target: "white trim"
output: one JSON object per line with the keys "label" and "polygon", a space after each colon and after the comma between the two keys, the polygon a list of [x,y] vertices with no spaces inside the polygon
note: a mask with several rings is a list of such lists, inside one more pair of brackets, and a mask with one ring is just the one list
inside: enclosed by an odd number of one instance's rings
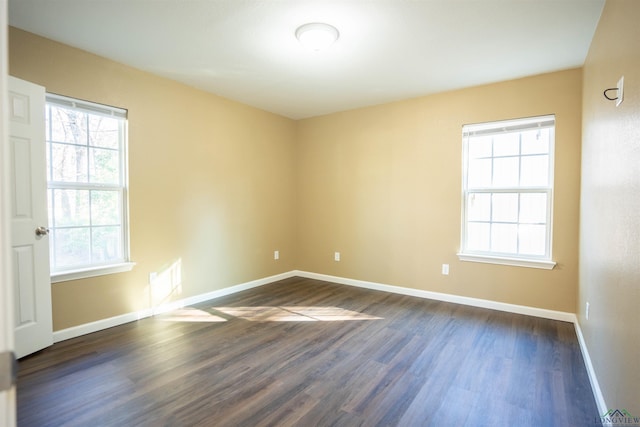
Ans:
{"label": "white trim", "polygon": [[528,259],[512,258],[493,256],[460,253],[456,254],[460,260],[464,261],[505,265],[551,270],[556,266],[556,262],[552,261],[544,260]]}
{"label": "white trim", "polygon": [[301,277],[374,290],[477,307],[573,323],[575,328],[578,341],[587,371],[599,414],[603,414],[608,410],[601,391],[578,320],[574,313],[564,312],[462,296],[422,290],[366,281],[297,270],[291,271],[248,282],[171,302],[158,307],[125,314],[77,326],[54,332],[53,337],[55,343],[95,332],[187,306],[207,301],[268,284],[277,281],[293,277]]}
{"label": "white trim", "polygon": [[[8,133],[9,122],[7,113],[8,107],[8,2],[3,0],[0,4],[0,155],[0,352],[15,350],[14,336],[13,297],[13,277],[12,272],[11,229],[9,225],[10,211],[11,204],[9,187],[10,155]],[[0,425],[11,427],[16,426],[16,388],[12,386],[10,390],[0,392]]]}
{"label": "white trim", "polygon": [[[468,254],[468,229],[471,222],[468,218],[469,208],[469,193],[517,193],[519,198],[524,193],[547,193],[546,219],[544,223],[546,231],[544,257],[548,261],[552,259],[554,182],[555,160],[555,114],[549,115],[483,123],[463,125],[462,142],[463,146],[462,167],[462,197],[460,247],[460,253],[471,258],[474,254]],[[469,187],[469,150],[470,138],[478,134],[487,135],[507,133],[513,133],[543,128],[549,128],[548,167],[548,180],[547,185],[541,186],[525,187],[520,184],[506,187],[493,185],[478,187]],[[534,259],[524,258],[522,263],[513,264],[508,253],[504,262],[483,261],[479,259],[466,259],[470,261],[485,262],[528,267],[552,269],[538,263]],[[491,155],[481,158],[494,159],[502,157],[517,157],[521,159],[531,154],[524,154],[518,149],[518,155],[496,156],[492,147]],[[499,253],[490,251],[487,255],[491,257],[502,258]],[[486,222],[489,224],[500,223],[491,216]],[[519,218],[513,224],[521,224]],[[545,153],[536,153],[531,155],[537,156]],[[492,176],[496,167],[492,166]],[[495,203],[491,201],[491,206]]]}
{"label": "white trim", "polygon": [[[80,266],[82,268],[57,268],[55,250],[51,259],[51,269],[52,283],[97,276],[131,270],[134,264],[130,262],[129,205],[128,195],[129,191],[128,170],[128,133],[127,110],[119,108],[77,99],[55,94],[46,93],[45,100],[47,121],[52,122],[50,107],[61,107],[81,112],[87,114],[86,121],[93,115],[110,117],[118,122],[118,148],[98,147],[118,154],[119,167],[119,183],[106,183],[54,181],[53,176],[47,175],[47,192],[52,194],[58,190],[101,190],[117,192],[119,196],[120,232],[122,253],[120,258],[106,261],[112,263],[106,266],[98,262],[94,262]],[[55,245],[56,229],[63,229],[67,226],[58,226],[55,213],[55,196],[48,201],[50,212],[49,222],[52,233],[50,240],[50,245]],[[79,144],[53,140],[53,132],[47,127],[46,136],[47,149],[52,150],[54,145],[75,145]],[[90,142],[88,133],[87,138],[79,145],[91,148]],[[91,230],[100,226],[92,224],[85,226]],[[126,267],[123,269],[117,269],[121,265]]]}
{"label": "white trim", "polygon": [[125,109],[113,106],[78,99],[52,93],[46,93],[46,102],[69,109],[73,109],[82,112],[88,112],[108,117],[120,118],[121,119],[126,119],[128,111]]}
{"label": "white trim", "polygon": [[599,415],[606,413],[608,409],[598,382],[596,375],[576,314],[527,306],[518,305],[494,301],[415,289],[359,280],[302,271],[294,271],[294,276],[302,277],[369,289],[454,303],[508,312],[573,323],[590,382]]}
{"label": "white trim", "polygon": [[599,415],[605,414],[608,410],[605,400],[598,382],[595,370],[593,366],[585,340],[579,323],[577,317],[574,320],[574,324],[577,337],[589,378],[592,390],[598,410]]}
{"label": "white trim", "polygon": [[477,307],[502,311],[574,323],[575,318],[575,313],[564,312],[533,307],[506,303],[476,298],[415,289],[359,280],[301,271],[295,271],[295,276],[327,281],[352,286],[423,298],[436,300]]}
{"label": "white trim", "polygon": [[167,303],[153,309],[153,314],[159,314],[207,301],[261,286],[284,279],[290,278],[295,276],[294,271],[290,271],[284,273],[259,279],[206,293]]}
{"label": "white trim", "polygon": [[142,319],[146,317],[150,317],[152,313],[151,309],[141,310],[142,311],[128,313],[80,325],[53,332],[53,344],[66,340],[82,336],[88,334]]}
{"label": "white trim", "polygon": [[293,277],[308,278],[340,284],[410,296],[514,313],[573,323],[598,409],[599,414],[603,414],[608,410],[597,379],[581,329],[575,314],[571,313],[468,297],[403,287],[297,270],[291,271],[214,291],[178,300],[152,309],[147,309],[108,318],[54,332],[53,337],[55,343],[112,327],[135,321],[161,313],[181,308],[268,284],[277,281]]}
{"label": "white trim", "polygon": [[555,128],[555,113],[549,115],[528,117],[498,121],[467,124],[463,126],[463,136],[492,135],[513,132],[540,129],[551,128]]}
{"label": "white trim", "polygon": [[161,313],[169,311],[239,292],[288,278],[294,277],[297,274],[293,271],[280,274],[240,284],[233,286],[168,303],[153,309],[146,309],[135,312],[132,312],[60,330],[53,333],[53,341],[56,343],[127,323],[135,321]]}
{"label": "white trim", "polygon": [[86,278],[118,273],[131,271],[136,264],[136,263],[130,262],[122,263],[100,267],[96,267],[63,272],[61,273],[52,273],[51,278],[51,283],[55,283]]}
{"label": "white trim", "polygon": [[54,332],[53,337],[55,343],[80,336],[166,312],[268,284],[277,281],[297,276],[381,291],[478,307],[575,323],[575,314],[526,306],[498,302],[494,301],[428,291],[345,278],[297,270],[293,270],[284,273],[189,297],[149,309],[124,314],[72,327]]}

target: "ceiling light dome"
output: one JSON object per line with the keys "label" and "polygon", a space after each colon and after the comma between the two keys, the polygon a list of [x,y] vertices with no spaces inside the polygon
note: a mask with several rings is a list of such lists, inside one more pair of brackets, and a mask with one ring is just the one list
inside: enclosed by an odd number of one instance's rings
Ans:
{"label": "ceiling light dome", "polygon": [[334,27],[325,23],[307,23],[297,28],[295,33],[296,37],[304,47],[314,51],[319,51],[327,48],[333,44],[339,37],[339,31]]}

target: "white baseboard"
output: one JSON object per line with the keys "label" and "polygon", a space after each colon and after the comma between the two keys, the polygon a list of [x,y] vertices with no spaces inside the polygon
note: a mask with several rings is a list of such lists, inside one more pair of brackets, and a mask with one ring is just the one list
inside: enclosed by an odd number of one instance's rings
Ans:
{"label": "white baseboard", "polygon": [[179,300],[158,307],[125,314],[53,332],[54,343],[62,341],[141,319],[150,316],[221,297],[296,276],[352,286],[410,296],[508,312],[562,321],[573,323],[598,409],[599,414],[603,414],[608,410],[597,379],[581,329],[575,314],[545,309],[448,294],[396,286],[303,271],[295,270],[245,283]]}
{"label": "white baseboard", "polygon": [[576,317],[574,324],[578,340],[587,372],[588,374],[593,394],[595,399],[599,415],[605,414],[608,410],[606,403],[598,382],[597,378],[589,353],[580,325]]}
{"label": "white baseboard", "polygon": [[578,341],[587,371],[599,414],[607,413],[608,409],[601,391],[577,317],[574,313],[563,312],[526,306],[498,302],[494,301],[414,289],[339,277],[302,271],[295,271],[295,276],[308,278],[364,288],[411,296],[448,302],[526,315],[573,323],[575,328]]}
{"label": "white baseboard", "polygon": [[259,279],[206,293],[171,302],[155,308],[154,307],[153,314],[159,314],[196,304],[217,298],[229,295],[264,285],[296,276],[295,271],[291,271]]}
{"label": "white baseboard", "polygon": [[128,313],[76,326],[53,332],[53,342],[56,343],[88,334],[138,320],[152,315],[152,311],[149,309]]}
{"label": "white baseboard", "polygon": [[88,334],[148,317],[173,310],[246,290],[295,276],[295,271],[289,271],[284,273],[259,279],[210,292],[174,301],[152,309],[145,309],[140,311],[128,313],[80,325],[57,331],[53,333],[53,341],[55,343]]}
{"label": "white baseboard", "polygon": [[[53,335],[54,343],[77,337],[137,320],[184,307],[257,287],[280,280],[296,276],[326,281],[341,284],[393,293],[466,305],[569,322],[577,324],[575,314],[526,306],[505,303],[475,298],[415,289],[340,277],[296,270],[259,279],[214,291],[170,302],[161,306],[120,315],[57,331]],[[582,348],[587,349],[582,344]]]}
{"label": "white baseboard", "polygon": [[502,311],[574,323],[576,318],[574,313],[563,312],[533,307],[499,302],[488,300],[442,293],[402,287],[397,286],[333,276],[302,271],[295,271],[295,276],[320,280],[352,286],[411,296],[448,302],[477,307]]}

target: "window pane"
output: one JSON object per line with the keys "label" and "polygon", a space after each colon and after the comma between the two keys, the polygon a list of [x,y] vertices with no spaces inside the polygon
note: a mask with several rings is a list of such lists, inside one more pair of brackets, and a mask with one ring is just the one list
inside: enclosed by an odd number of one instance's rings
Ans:
{"label": "window pane", "polygon": [[86,226],[90,225],[89,196],[89,190],[58,189],[53,189],[53,196],[55,223],[55,227],[78,226]]}
{"label": "window pane", "polygon": [[119,152],[114,150],[95,148],[90,148],[90,182],[94,183],[113,184],[118,185],[120,180],[119,167]]}
{"label": "window pane", "polygon": [[91,220],[92,225],[121,225],[121,220],[120,216],[122,211],[120,200],[120,191],[101,191],[93,190],[91,193]]}
{"label": "window pane", "polygon": [[518,225],[514,224],[493,224],[491,230],[491,249],[493,252],[508,253],[517,253],[518,231]]}
{"label": "window pane", "polygon": [[520,244],[519,253],[521,254],[541,256],[545,255],[546,226],[542,225],[520,225]]}
{"label": "window pane", "polygon": [[[51,268],[56,272],[124,261],[127,257],[126,212],[123,177],[126,119],[122,118],[123,110],[47,95],[46,114],[48,200],[49,206]],[[113,112],[114,116],[99,114],[93,108]],[[74,109],[61,104],[74,101]]]}
{"label": "window pane", "polygon": [[468,181],[468,188],[480,188],[489,187],[491,184],[491,159],[485,159],[481,160],[469,160]]}
{"label": "window pane", "polygon": [[92,249],[93,263],[102,263],[110,261],[122,260],[122,246],[121,239],[122,235],[120,227],[94,227],[92,230],[92,241],[93,245]]}
{"label": "window pane", "polygon": [[487,193],[473,193],[468,196],[468,221],[490,221],[491,209],[491,195]]}
{"label": "window pane", "polygon": [[468,145],[469,154],[469,158],[473,159],[485,157],[490,157],[492,154],[492,142],[491,137],[470,137]]}
{"label": "window pane", "polygon": [[46,177],[47,181],[51,181],[51,172],[52,174],[51,165],[51,144],[47,141],[45,145],[46,157]]}
{"label": "window pane", "polygon": [[57,106],[51,106],[51,118],[52,122],[51,131],[51,140],[57,142],[63,142],[83,145],[87,145],[87,114]]}
{"label": "window pane", "polygon": [[498,158],[494,159],[493,182],[493,186],[498,187],[512,187],[518,185],[519,177],[519,172],[518,157],[508,157],[506,158]]}
{"label": "window pane", "polygon": [[96,115],[91,115],[89,118],[89,141],[90,145],[107,148],[118,149],[119,147],[119,122],[117,119]]}
{"label": "window pane", "polygon": [[545,154],[549,153],[549,149],[550,129],[537,129],[534,130],[522,132],[522,154]]}
{"label": "window pane", "polygon": [[47,189],[47,204],[48,212],[47,210],[48,218],[48,227],[51,228],[54,226],[54,217],[52,208],[53,208],[52,198],[53,196],[53,190],[49,189]]}
{"label": "window pane", "polygon": [[49,254],[50,266],[50,270],[53,270],[57,268],[56,257],[55,259],[56,235],[55,230],[52,229],[49,234]]}
{"label": "window pane", "polygon": [[505,222],[518,222],[518,193],[496,193],[492,195],[492,221]]}
{"label": "window pane", "polygon": [[525,193],[520,195],[520,214],[519,221],[522,223],[546,223],[547,219],[547,193]]}
{"label": "window pane", "polygon": [[548,186],[549,160],[549,155],[541,155],[539,156],[530,156],[522,157],[522,165],[521,186]]}
{"label": "window pane", "polygon": [[506,134],[495,135],[493,138],[493,156],[504,156],[519,155],[519,133],[508,133]]}
{"label": "window pane", "polygon": [[477,223],[469,222],[467,228],[467,245],[468,249],[476,251],[490,251],[490,225],[487,223]]}
{"label": "window pane", "polygon": [[45,140],[50,142],[51,138],[51,129],[50,127],[51,123],[50,117],[51,111],[51,106],[47,104],[46,103],[45,110]]}
{"label": "window pane", "polygon": [[[552,164],[555,119],[551,116],[540,117],[467,125],[463,127],[466,172],[466,181],[462,182],[465,195],[463,218],[467,221],[463,226],[463,251],[492,253],[525,258],[533,256],[549,256],[550,210],[553,176]],[[467,136],[475,133],[483,136]]]}
{"label": "window pane", "polygon": [[63,268],[89,264],[91,262],[90,239],[90,227],[82,228],[60,229],[54,230],[55,248],[55,268],[59,269]]}
{"label": "window pane", "polygon": [[52,143],[52,177],[53,181],[70,182],[82,182],[84,183],[88,181],[87,164],[87,148],[79,146]]}

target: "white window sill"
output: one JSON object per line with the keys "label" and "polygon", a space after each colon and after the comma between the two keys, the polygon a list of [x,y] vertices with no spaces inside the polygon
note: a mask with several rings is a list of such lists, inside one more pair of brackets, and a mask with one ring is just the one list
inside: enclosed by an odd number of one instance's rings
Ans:
{"label": "white window sill", "polygon": [[131,271],[136,264],[132,262],[127,262],[123,263],[98,267],[84,269],[74,270],[51,274],[51,283],[55,283],[86,278],[124,272]]}
{"label": "white window sill", "polygon": [[462,261],[496,264],[513,266],[534,268],[550,270],[554,268],[557,262],[552,261],[533,259],[507,258],[505,257],[457,253],[458,257]]}

